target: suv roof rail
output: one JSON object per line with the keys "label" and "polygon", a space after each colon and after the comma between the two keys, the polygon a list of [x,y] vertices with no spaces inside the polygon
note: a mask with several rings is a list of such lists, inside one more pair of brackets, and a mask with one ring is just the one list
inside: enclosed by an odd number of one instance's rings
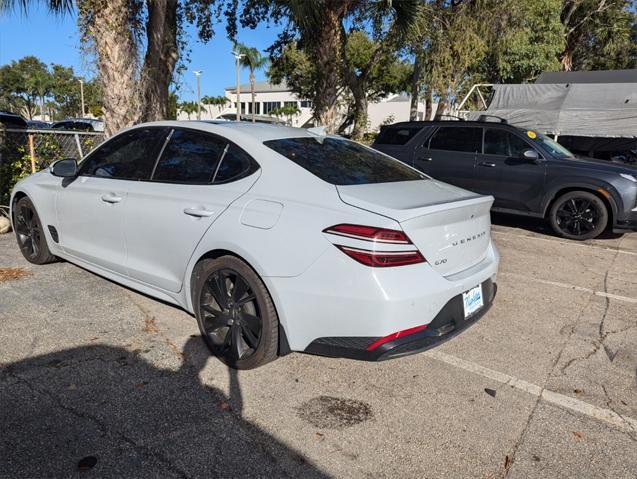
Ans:
{"label": "suv roof rail", "polygon": [[478,117],[477,121],[480,122],[487,122],[489,117],[490,118],[494,118],[498,120],[499,120],[499,122],[504,124],[508,124],[508,120],[502,117],[494,115],[482,114]]}
{"label": "suv roof rail", "polygon": [[440,114],[442,115],[437,115],[434,121],[445,118],[451,118],[457,121],[466,121],[465,118],[460,117],[460,116],[444,114]]}

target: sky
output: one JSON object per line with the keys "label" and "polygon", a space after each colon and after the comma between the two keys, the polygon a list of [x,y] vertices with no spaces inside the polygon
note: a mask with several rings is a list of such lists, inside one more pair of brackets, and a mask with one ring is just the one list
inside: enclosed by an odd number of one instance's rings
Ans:
{"label": "sky", "polygon": [[[0,14],[0,66],[28,55],[34,55],[47,64],[54,63],[73,67],[77,75],[89,78],[95,76],[96,68],[92,61],[83,57],[80,51],[80,40],[75,14],[62,17],[53,16],[37,2],[33,2],[28,17],[17,11]],[[226,37],[225,26],[222,22],[215,27],[215,36],[206,45],[199,41],[194,27],[187,27],[188,46],[191,50],[190,61],[180,79],[181,87],[179,94],[181,100],[196,100],[196,80],[192,70],[202,70],[201,81],[201,95],[217,96],[224,94],[224,87],[234,85],[236,81],[235,60],[231,54],[232,44]],[[255,30],[243,29],[239,31],[238,41],[262,51],[273,43],[281,27],[263,25]],[[248,83],[248,71],[244,69],[241,74],[242,83]],[[256,73],[257,80],[265,80],[265,73],[261,71]]]}

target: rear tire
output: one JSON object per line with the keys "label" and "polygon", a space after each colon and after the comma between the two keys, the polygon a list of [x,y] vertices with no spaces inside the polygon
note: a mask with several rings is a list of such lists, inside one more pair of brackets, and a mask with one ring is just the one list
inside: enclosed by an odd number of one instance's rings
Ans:
{"label": "rear tire", "polygon": [[14,212],[14,225],[17,243],[25,259],[31,263],[41,265],[54,262],[57,258],[51,253],[48,247],[44,230],[39,217],[31,200],[25,196],[17,201]]}
{"label": "rear tire", "polygon": [[573,191],[560,196],[551,207],[549,214],[549,218],[552,228],[556,234],[565,238],[577,240],[585,240],[595,238],[603,232],[608,224],[609,216],[608,209],[602,200],[592,193],[584,191]]}
{"label": "rear tire", "polygon": [[229,366],[236,369],[253,369],[276,359],[278,348],[278,317],[271,298],[259,276],[242,260],[233,256],[223,256],[216,259],[204,259],[193,270],[192,292],[193,306],[201,334],[212,353]]}

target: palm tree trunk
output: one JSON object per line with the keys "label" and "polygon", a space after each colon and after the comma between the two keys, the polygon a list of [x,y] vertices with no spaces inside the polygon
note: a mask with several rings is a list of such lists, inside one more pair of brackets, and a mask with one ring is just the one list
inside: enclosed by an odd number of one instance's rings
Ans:
{"label": "palm tree trunk", "polygon": [[172,80],[174,68],[178,58],[177,35],[177,0],[155,0],[148,3],[147,40],[147,48],[141,75],[141,86],[140,84],[142,106],[139,121],[152,121],[166,119],[168,115],[169,84]]}
{"label": "palm tree trunk", "polygon": [[416,52],[414,64],[414,69],[411,80],[411,98],[409,120],[413,121],[417,120],[418,106],[420,84],[422,73],[422,60],[420,55]]}
{"label": "palm tree trunk", "polygon": [[317,65],[318,77],[317,88],[314,99],[314,117],[322,125],[326,127],[326,131],[331,134],[336,132],[338,116],[337,105],[339,76],[337,59],[341,58],[340,19],[334,8],[326,8],[322,21],[322,27],[316,40]]}
{"label": "palm tree trunk", "polygon": [[250,81],[251,93],[252,112],[251,119],[252,117],[252,122],[255,123],[255,109],[256,105],[255,100],[255,78],[253,70],[250,70],[249,81]]}
{"label": "palm tree trunk", "polygon": [[132,124],[139,110],[138,90],[135,75],[137,64],[137,48],[129,24],[129,6],[127,0],[115,0],[103,3],[103,7],[94,10],[94,15],[88,32],[96,39],[95,46],[97,51],[99,75],[103,86],[103,106],[105,122],[105,136],[109,136],[121,129]]}

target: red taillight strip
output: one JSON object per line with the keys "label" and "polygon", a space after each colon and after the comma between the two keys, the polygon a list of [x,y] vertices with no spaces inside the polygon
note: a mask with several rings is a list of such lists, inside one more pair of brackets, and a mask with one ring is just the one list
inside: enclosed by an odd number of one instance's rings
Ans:
{"label": "red taillight strip", "polygon": [[334,245],[339,249],[355,260],[364,265],[372,267],[384,267],[401,266],[421,263],[427,261],[418,250],[404,251],[370,251],[339,245]]}
{"label": "red taillight strip", "polygon": [[339,224],[322,230],[325,233],[366,241],[373,241],[378,243],[397,244],[413,244],[403,231],[369,226],[349,224]]}
{"label": "red taillight strip", "polygon": [[387,336],[381,338],[377,340],[372,343],[367,347],[367,351],[372,351],[382,345],[386,343],[402,337],[422,331],[426,329],[428,325],[422,325],[393,333]]}

